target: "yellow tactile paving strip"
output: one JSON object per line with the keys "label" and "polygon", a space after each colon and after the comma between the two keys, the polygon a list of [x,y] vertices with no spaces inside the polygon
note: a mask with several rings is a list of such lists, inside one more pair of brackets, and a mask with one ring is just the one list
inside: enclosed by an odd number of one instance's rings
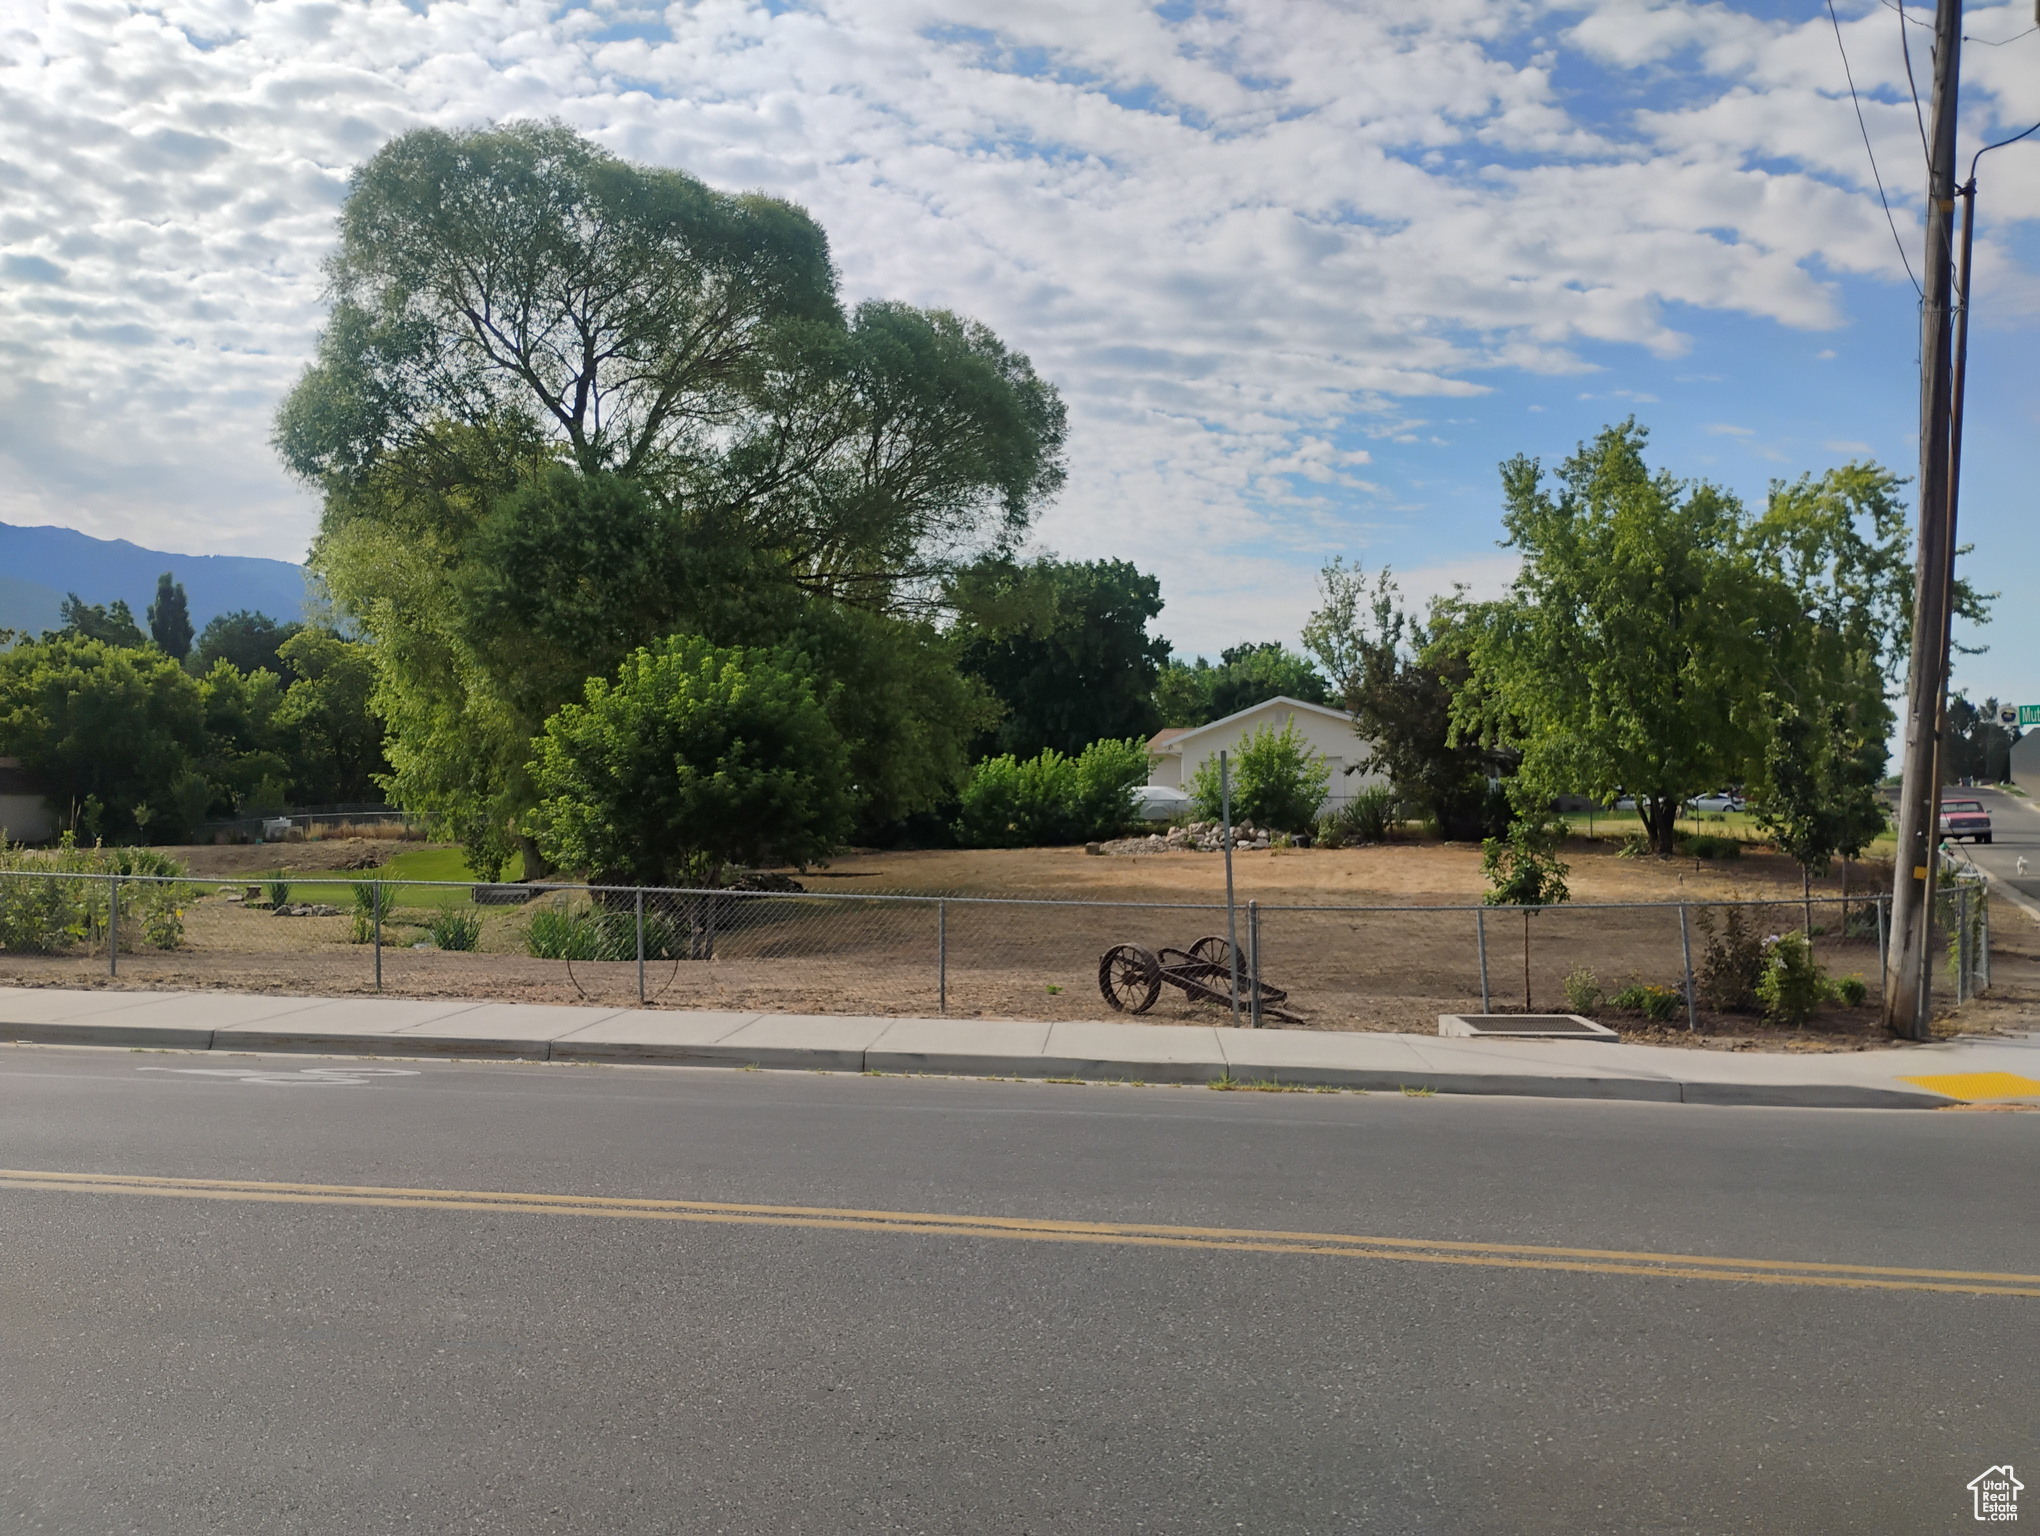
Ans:
{"label": "yellow tactile paving strip", "polygon": [[1900,1080],[1964,1101],[2040,1097],[2040,1080],[2002,1071],[1904,1077]]}

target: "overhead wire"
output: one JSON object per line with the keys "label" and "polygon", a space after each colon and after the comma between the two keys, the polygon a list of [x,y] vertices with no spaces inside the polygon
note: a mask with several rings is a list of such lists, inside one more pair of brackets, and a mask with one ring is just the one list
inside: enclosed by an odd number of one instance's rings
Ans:
{"label": "overhead wire", "polygon": [[[1962,40],[1995,47],[2019,40],[2040,31],[2039,24],[2009,38],[1992,40],[1964,34]],[[1933,30],[1932,24],[1905,14],[1901,5],[1894,0],[1879,0],[1886,8],[1899,13],[1904,21],[1926,30]]]}
{"label": "overhead wire", "polygon": [[1875,181],[1893,238],[1910,282],[1923,300],[1923,290],[1912,270],[1883,186],[1846,53],[1833,0],[1827,0],[1828,7],[1851,96]]}
{"label": "overhead wire", "polygon": [[1985,146],[1977,151],[1972,159],[1971,172],[1971,181],[1975,176],[1977,163],[1983,154],[2020,141],[2040,131],[2040,123],[2036,123],[2021,133]]}
{"label": "overhead wire", "polygon": [[1963,41],[1978,43],[1987,46],[2002,46],[2010,42],[2019,40],[2040,31],[2039,24],[2009,38],[1997,40],[1988,40],[1964,35]]}
{"label": "overhead wire", "polygon": [[[1895,9],[1901,20],[1901,39],[1906,71],[1925,161],[1931,171],[1932,155],[1924,123],[1924,118],[1910,56],[1909,38],[1905,31],[1903,23],[1908,20],[1904,10],[1904,0],[1896,0]],[[1833,7],[1830,0],[1831,16]]]}

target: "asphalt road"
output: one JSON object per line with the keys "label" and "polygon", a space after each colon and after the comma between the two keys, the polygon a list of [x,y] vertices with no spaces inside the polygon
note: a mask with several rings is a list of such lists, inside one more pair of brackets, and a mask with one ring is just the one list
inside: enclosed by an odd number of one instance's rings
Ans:
{"label": "asphalt road", "polygon": [[[1994,880],[2011,888],[2034,915],[2040,918],[2040,812],[2030,800],[1992,789],[1967,790],[1951,789],[1944,791],[1944,798],[1973,797],[1982,802],[1991,814],[1993,842],[1988,846],[1969,842],[1958,845]],[[2027,867],[2023,875],[2017,867],[2022,857]]]}
{"label": "asphalt road", "polygon": [[[2040,1491],[2040,1293],[2040,1284],[1875,1275],[1874,1268],[2040,1275],[2040,1114],[1749,1109],[526,1065],[447,1064],[0,1049],[0,1527],[5,1532],[1495,1532],[1934,1532],[1972,1529],[1969,1479],[2010,1462]],[[1408,1247],[1233,1236],[1267,1230],[1409,1240]],[[1198,1228],[1196,1234],[1098,1232],[1084,1223]],[[1706,1258],[1824,1267],[1710,1270]]]}

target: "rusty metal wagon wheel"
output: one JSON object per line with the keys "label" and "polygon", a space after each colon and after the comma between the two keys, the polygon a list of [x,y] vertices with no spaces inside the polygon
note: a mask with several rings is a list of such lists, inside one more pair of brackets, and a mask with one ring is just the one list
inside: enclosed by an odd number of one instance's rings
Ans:
{"label": "rusty metal wagon wheel", "polygon": [[1231,947],[1227,939],[1220,935],[1208,935],[1197,939],[1187,951],[1193,958],[1207,963],[1229,968],[1231,961]]}
{"label": "rusty metal wagon wheel", "polygon": [[1109,949],[1101,959],[1099,966],[1099,986],[1105,1001],[1116,1010],[1137,1014],[1146,1012],[1158,999],[1162,984],[1161,968],[1154,953],[1135,945],[1121,944]]}

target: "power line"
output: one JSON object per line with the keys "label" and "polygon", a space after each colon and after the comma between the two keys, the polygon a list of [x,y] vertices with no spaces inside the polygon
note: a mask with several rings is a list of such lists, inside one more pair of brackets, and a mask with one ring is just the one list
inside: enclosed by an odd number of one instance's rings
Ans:
{"label": "power line", "polygon": [[1979,150],[1972,159],[1971,172],[1971,180],[1974,181],[1977,163],[1984,154],[2013,143],[2019,142],[2036,133],[2040,133],[2040,122],[2019,134],[1986,146]]}
{"label": "power line", "polygon": [[2036,32],[2040,32],[2040,24],[2010,38],[1993,41],[1964,35],[1963,41],[1978,43],[1987,46],[2002,46],[2010,42],[2019,40]]}
{"label": "power line", "polygon": [[1848,61],[1833,0],[1827,0],[1831,18],[1856,114],[1882,204],[1897,248],[1909,280],[1923,301],[1924,295],[1918,280],[1913,273],[1901,238],[1898,233],[1877,166]]}
{"label": "power line", "polygon": [[[1902,24],[1908,19],[1904,11],[1904,0],[1897,0],[1895,8],[1901,20],[1901,39],[1906,71],[1916,115],[1924,157],[1931,167],[1932,152],[1928,145],[1927,135],[1910,57],[1909,38]],[[1829,1],[1832,17],[1832,0]]]}

